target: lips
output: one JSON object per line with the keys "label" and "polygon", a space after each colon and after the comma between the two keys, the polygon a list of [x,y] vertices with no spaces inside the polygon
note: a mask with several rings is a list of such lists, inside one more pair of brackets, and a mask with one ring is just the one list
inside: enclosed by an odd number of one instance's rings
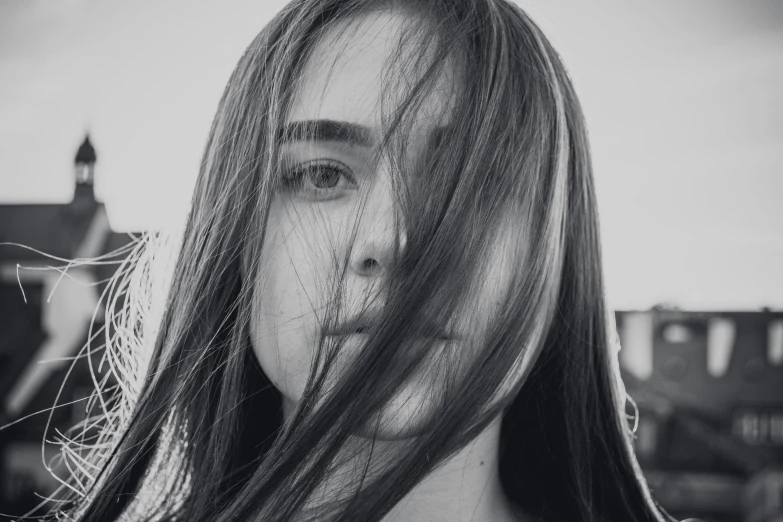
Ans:
{"label": "lips", "polygon": [[[369,309],[349,319],[328,332],[329,335],[347,335],[365,333],[379,322],[380,309]],[[430,337],[440,340],[454,340],[456,336],[448,332],[429,319],[425,319],[426,331],[433,331],[438,333]]]}

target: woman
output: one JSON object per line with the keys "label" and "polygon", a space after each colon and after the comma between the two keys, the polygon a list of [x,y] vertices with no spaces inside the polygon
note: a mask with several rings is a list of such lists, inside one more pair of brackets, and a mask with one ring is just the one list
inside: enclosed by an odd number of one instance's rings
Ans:
{"label": "woman", "polygon": [[[61,508],[78,520],[301,520],[654,521],[671,520],[652,500],[632,451],[610,317],[604,298],[596,205],[584,119],[560,57],[523,11],[502,0],[295,0],[261,32],[243,55],[228,84],[215,117],[187,223],[169,281],[159,282],[156,267],[162,255],[153,238],[137,254],[135,270],[114,288],[115,296],[129,294],[113,320],[105,353],[119,385],[96,395],[95,411],[103,421],[96,443],[65,454],[74,461],[73,500]],[[160,317],[148,292],[168,288]]]}

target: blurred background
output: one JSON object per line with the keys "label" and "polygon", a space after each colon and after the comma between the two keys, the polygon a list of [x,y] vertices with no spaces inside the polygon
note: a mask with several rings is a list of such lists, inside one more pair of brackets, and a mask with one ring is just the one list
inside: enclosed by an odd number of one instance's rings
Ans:
{"label": "blurred background", "polygon": [[[783,521],[783,102],[783,3],[779,0],[661,0],[651,3],[621,1],[519,0],[562,55],[580,96],[590,133],[602,225],[607,291],[623,346],[620,357],[625,383],[639,410],[635,447],[655,497],[675,516],[720,521]],[[91,384],[89,365],[80,365],[65,379],[69,365],[61,359],[75,354],[86,340],[88,325],[115,265],[71,268],[68,278],[48,267],[61,263],[9,243],[19,243],[63,259],[98,256],[126,245],[139,232],[180,225],[184,218],[211,120],[226,81],[244,48],[284,2],[269,0],[99,2],[95,0],[3,0],[0,4],[0,354],[0,426],[21,420],[0,432],[0,513],[21,515],[56,485],[43,465],[58,449],[42,441],[53,402],[72,404],[53,410],[46,438],[82,419]]]}

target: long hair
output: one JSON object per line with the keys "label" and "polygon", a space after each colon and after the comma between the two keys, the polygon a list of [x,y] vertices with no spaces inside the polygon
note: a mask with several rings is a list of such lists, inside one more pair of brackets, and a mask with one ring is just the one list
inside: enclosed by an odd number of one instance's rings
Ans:
{"label": "long hair", "polygon": [[[98,391],[101,423],[92,423],[95,444],[78,447],[70,500],[58,509],[79,520],[179,520],[198,521],[318,519],[380,521],[420,480],[502,415],[499,473],[504,490],[513,503],[546,520],[659,521],[670,519],[651,497],[634,455],[624,407],[626,396],[618,376],[613,326],[604,296],[598,220],[587,133],[579,102],[561,60],[537,26],[518,8],[502,0],[375,1],[371,0],[295,0],[271,21],[245,51],[227,84],[211,129],[182,239],[167,242],[150,234],[136,252],[131,273],[113,287],[123,304],[108,309],[106,356],[118,386]],[[283,421],[281,396],[263,372],[250,349],[253,289],[265,271],[260,262],[271,201],[280,189],[281,130],[309,56],[327,30],[346,33],[360,14],[391,7],[411,13],[402,40],[419,50],[412,57],[401,52],[390,59],[390,86],[384,112],[384,138],[379,154],[392,162],[401,230],[407,239],[389,272],[391,282],[380,326],[371,331],[363,350],[332,380],[338,348],[321,338],[305,392],[289,423]],[[378,414],[416,368],[435,368],[445,376],[424,426],[378,472],[359,474],[348,491],[313,506],[352,435],[377,421]],[[511,273],[475,358],[447,352],[434,361],[401,343],[426,331],[419,318],[425,310],[445,323],[469,305],[482,271],[499,263]],[[412,164],[405,157],[405,137],[441,72],[454,69],[453,116],[424,160]],[[334,294],[320,319],[327,325],[339,319],[343,277],[325,281]],[[510,248],[510,259],[498,260],[488,256],[497,241]],[[335,273],[344,273],[346,260],[334,257]]]}

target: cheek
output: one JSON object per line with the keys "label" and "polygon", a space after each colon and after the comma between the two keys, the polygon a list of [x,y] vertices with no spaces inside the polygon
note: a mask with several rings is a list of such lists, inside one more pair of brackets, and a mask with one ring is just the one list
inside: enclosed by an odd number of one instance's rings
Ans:
{"label": "cheek", "polygon": [[263,285],[259,284],[255,290],[251,328],[251,337],[254,352],[262,369],[282,394],[290,398],[299,396],[303,390],[311,358],[309,349],[312,345],[308,335],[307,315],[303,314],[299,305],[305,292],[301,285],[289,283],[295,280],[287,269],[288,264],[278,257],[269,259],[269,277]]}
{"label": "cheek", "polygon": [[524,269],[526,250],[526,240],[518,228],[507,225],[499,229],[488,250],[487,264],[477,271],[472,282],[472,289],[468,294],[472,297],[457,315],[465,322],[464,329],[469,332],[476,348],[482,346],[489,329],[493,326],[493,321],[501,314],[503,304],[510,294],[515,273]]}
{"label": "cheek", "polygon": [[[321,251],[325,243],[321,231],[296,224],[278,203],[273,203],[270,213],[266,235],[259,264],[259,277],[254,290],[252,318],[250,328],[252,347],[262,369],[283,395],[294,401],[299,399],[305,387],[313,359],[318,336],[318,318],[315,311],[321,309],[324,301],[322,283],[327,268],[325,262],[330,258]],[[295,222],[312,224],[313,220],[302,219]]]}

